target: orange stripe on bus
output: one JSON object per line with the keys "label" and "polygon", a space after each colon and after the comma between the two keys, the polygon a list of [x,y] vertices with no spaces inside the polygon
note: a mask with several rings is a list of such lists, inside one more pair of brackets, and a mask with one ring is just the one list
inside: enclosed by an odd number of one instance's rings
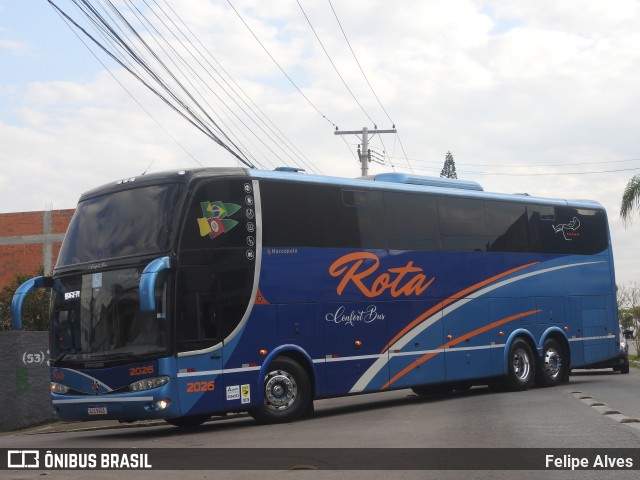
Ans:
{"label": "orange stripe on bus", "polygon": [[437,348],[438,352],[434,352],[424,355],[410,364],[391,378],[389,382],[382,386],[380,390],[384,390],[390,387],[394,383],[412,370],[440,353],[442,353],[447,346],[454,346],[498,326],[505,324],[518,319],[538,313],[543,310],[537,309],[510,316],[477,329],[444,344]]}
{"label": "orange stripe on bus", "polygon": [[534,262],[532,263],[523,265],[509,270],[484,280],[465,289],[457,293],[445,300],[437,304],[422,314],[405,327],[397,334],[393,338],[383,349],[381,353],[386,351],[398,340],[412,329],[437,312],[455,301],[463,298],[467,295],[493,282],[518,271],[538,264],[540,262]]}

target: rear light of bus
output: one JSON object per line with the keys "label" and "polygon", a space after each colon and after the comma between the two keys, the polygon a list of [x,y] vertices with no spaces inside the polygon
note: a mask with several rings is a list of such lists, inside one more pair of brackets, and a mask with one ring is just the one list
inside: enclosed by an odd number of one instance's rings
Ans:
{"label": "rear light of bus", "polygon": [[50,389],[52,393],[61,394],[65,394],[69,391],[69,387],[65,386],[65,385],[54,382],[50,382]]}
{"label": "rear light of bus", "polygon": [[147,390],[165,385],[171,379],[167,376],[163,376],[159,377],[149,378],[130,383],[129,387],[131,391],[142,391]]}

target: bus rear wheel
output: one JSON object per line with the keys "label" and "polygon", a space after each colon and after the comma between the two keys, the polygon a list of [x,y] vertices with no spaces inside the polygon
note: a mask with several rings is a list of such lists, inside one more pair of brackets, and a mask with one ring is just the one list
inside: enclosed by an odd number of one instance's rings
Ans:
{"label": "bus rear wheel", "polygon": [[264,399],[263,404],[249,411],[250,415],[259,422],[267,424],[284,423],[298,419],[312,410],[311,382],[307,373],[303,367],[293,359],[286,357],[277,357],[270,365],[264,379],[263,390]]}
{"label": "bus rear wheel", "polygon": [[535,358],[532,350],[528,343],[523,338],[517,338],[512,342],[507,359],[507,366],[508,370],[507,375],[504,379],[504,386],[506,390],[513,391],[520,391],[525,390],[531,387],[535,378]]}
{"label": "bus rear wheel", "polygon": [[544,387],[554,386],[562,382],[566,375],[567,365],[567,359],[564,350],[556,340],[552,339],[548,339],[544,342],[542,355],[537,370],[535,384]]}

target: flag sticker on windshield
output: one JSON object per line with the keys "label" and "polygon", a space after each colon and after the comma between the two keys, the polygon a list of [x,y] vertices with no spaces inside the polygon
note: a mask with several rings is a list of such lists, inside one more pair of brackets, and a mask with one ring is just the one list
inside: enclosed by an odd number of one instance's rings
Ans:
{"label": "flag sticker on windshield", "polygon": [[232,203],[225,203],[218,201],[213,202],[200,202],[202,210],[203,217],[197,219],[201,236],[208,236],[213,239],[226,232],[234,228],[239,222],[229,218],[241,208],[240,205]]}

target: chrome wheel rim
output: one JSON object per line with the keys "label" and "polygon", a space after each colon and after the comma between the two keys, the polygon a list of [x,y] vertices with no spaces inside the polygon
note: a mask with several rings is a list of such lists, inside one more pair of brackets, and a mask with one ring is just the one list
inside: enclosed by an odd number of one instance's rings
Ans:
{"label": "chrome wheel rim", "polygon": [[512,359],[512,364],[513,372],[516,378],[521,381],[525,381],[529,377],[531,369],[531,364],[529,356],[524,349],[519,349],[514,352]]}
{"label": "chrome wheel rim", "polygon": [[562,366],[562,358],[559,352],[555,348],[550,348],[545,352],[544,363],[544,367],[546,375],[553,380],[559,376]]}
{"label": "chrome wheel rim", "polygon": [[287,409],[295,402],[297,395],[297,385],[293,376],[285,371],[278,370],[269,373],[266,377],[265,382],[265,404],[267,408],[276,411],[281,411]]}

